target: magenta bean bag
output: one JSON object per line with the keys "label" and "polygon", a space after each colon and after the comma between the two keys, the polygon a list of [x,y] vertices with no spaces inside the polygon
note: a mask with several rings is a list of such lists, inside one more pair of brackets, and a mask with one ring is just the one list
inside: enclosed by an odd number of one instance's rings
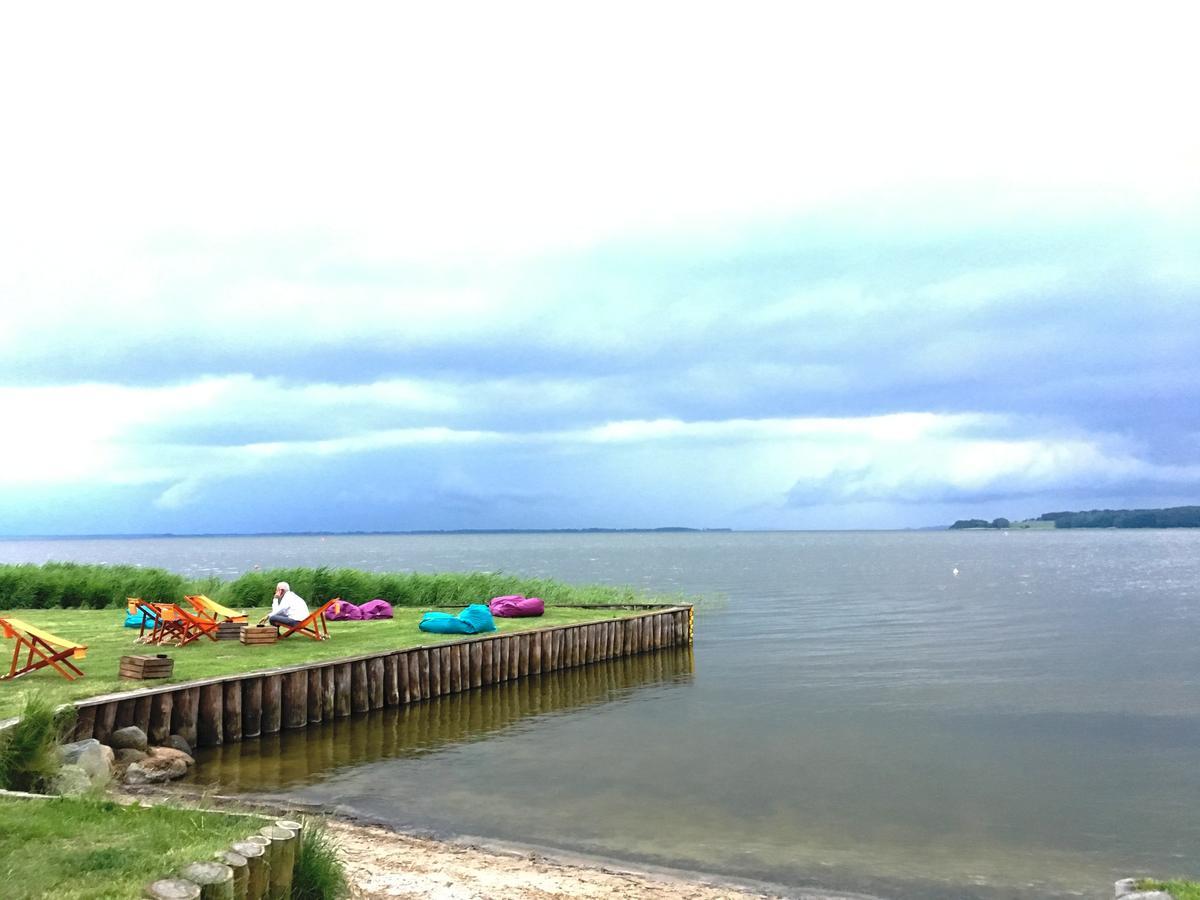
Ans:
{"label": "magenta bean bag", "polygon": [[391,605],[380,598],[376,598],[363,604],[360,608],[362,618],[366,620],[383,619],[389,619],[393,618],[393,610]]}
{"label": "magenta bean bag", "polygon": [[326,614],[326,619],[331,620],[362,620],[364,617],[362,610],[354,604],[344,601],[339,601],[334,604]]}
{"label": "magenta bean bag", "polygon": [[519,595],[508,595],[494,598],[487,604],[493,616],[502,617],[532,617],[544,615],[544,601],[540,598],[529,598]]}

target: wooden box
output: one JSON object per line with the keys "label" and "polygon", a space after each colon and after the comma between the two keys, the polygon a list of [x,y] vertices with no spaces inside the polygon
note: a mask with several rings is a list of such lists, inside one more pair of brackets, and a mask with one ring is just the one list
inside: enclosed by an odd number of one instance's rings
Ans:
{"label": "wooden box", "polygon": [[218,627],[216,637],[218,641],[240,639],[243,629],[247,627],[245,623],[231,622],[222,622]]}
{"label": "wooden box", "polygon": [[268,644],[276,642],[278,633],[275,626],[245,626],[241,632],[240,639],[243,644]]}
{"label": "wooden box", "polygon": [[172,675],[174,660],[171,656],[164,654],[146,655],[124,656],[120,657],[119,672],[119,677],[139,680],[161,678],[168,678]]}

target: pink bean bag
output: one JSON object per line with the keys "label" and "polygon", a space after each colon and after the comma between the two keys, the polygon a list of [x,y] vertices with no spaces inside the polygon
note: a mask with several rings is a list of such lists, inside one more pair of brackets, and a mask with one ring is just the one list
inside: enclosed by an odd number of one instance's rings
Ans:
{"label": "pink bean bag", "polygon": [[539,598],[529,598],[519,595],[508,595],[494,598],[487,604],[493,616],[500,617],[532,617],[544,615],[544,601]]}
{"label": "pink bean bag", "polygon": [[326,619],[331,620],[362,620],[364,617],[362,610],[354,604],[344,601],[339,600],[326,612]]}
{"label": "pink bean bag", "polygon": [[363,619],[367,620],[382,619],[389,619],[393,618],[393,610],[391,605],[382,599],[377,598],[362,604],[359,608]]}

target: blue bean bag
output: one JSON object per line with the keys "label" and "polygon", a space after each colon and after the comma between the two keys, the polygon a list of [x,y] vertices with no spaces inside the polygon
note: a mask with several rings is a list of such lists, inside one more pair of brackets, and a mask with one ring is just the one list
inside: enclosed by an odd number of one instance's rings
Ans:
{"label": "blue bean bag", "polygon": [[496,630],[492,615],[487,606],[480,604],[472,604],[455,616],[440,612],[426,612],[419,624],[420,630],[433,633],[450,634],[472,634],[492,631]]}
{"label": "blue bean bag", "polygon": [[145,627],[153,627],[155,623],[155,617],[141,612],[134,612],[127,615],[124,623],[124,627],[129,628],[139,628],[143,627],[143,619],[145,619]]}

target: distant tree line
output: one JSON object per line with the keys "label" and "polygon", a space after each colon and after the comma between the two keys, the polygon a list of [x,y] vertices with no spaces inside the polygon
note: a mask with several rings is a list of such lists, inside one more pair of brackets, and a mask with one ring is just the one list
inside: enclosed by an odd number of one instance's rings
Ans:
{"label": "distant tree line", "polygon": [[1055,528],[1155,528],[1200,527],[1200,506],[1186,506],[1163,509],[1101,510],[1044,513],[1039,517],[1039,521],[1053,521]]}
{"label": "distant tree line", "polygon": [[982,519],[976,519],[958,520],[949,528],[953,530],[986,528],[1001,529],[1006,529],[1011,526],[1011,522],[1007,518],[999,517],[990,522]]}

